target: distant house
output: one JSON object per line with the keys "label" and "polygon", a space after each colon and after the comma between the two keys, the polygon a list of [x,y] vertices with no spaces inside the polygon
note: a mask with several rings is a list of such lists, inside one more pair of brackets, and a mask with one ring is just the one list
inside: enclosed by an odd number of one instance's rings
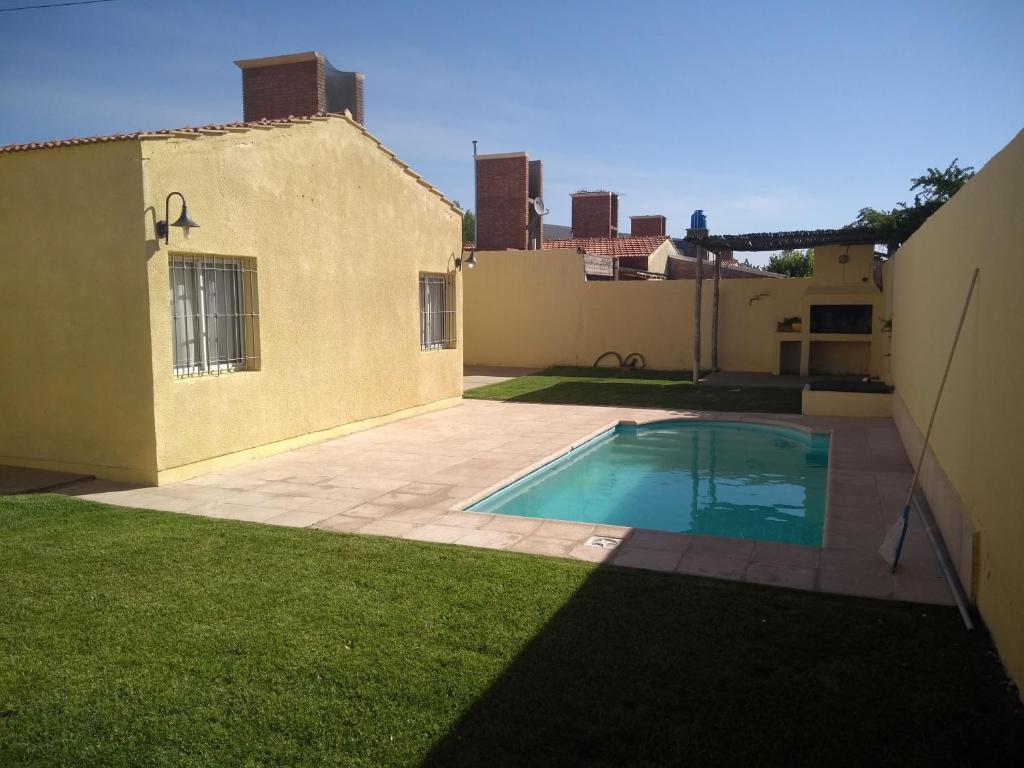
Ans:
{"label": "distant house", "polygon": [[460,402],[462,377],[461,211],[361,126],[362,75],[334,71],[320,54],[304,54],[241,62],[246,122],[0,147],[0,271],[0,347],[5,351],[0,388],[0,462],[148,484],[170,482],[236,461],[294,447],[406,415]]}
{"label": "distant house", "polygon": [[[545,240],[543,244],[544,249],[574,248],[588,255],[610,260],[613,272],[611,277],[622,279],[664,279],[667,275],[669,259],[678,255],[670,238],[663,236],[636,236],[634,237],[584,237],[561,240]],[[588,278],[593,271],[588,269]]]}

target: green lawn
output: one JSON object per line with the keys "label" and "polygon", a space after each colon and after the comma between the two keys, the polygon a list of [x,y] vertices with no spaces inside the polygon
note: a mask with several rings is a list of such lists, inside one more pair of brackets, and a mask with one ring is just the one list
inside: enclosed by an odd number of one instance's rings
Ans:
{"label": "green lawn", "polygon": [[121,509],[50,495],[0,498],[0,766],[46,766],[753,765],[904,766],[1024,764],[1024,736],[985,633],[964,631],[954,609],[853,599],[611,568],[540,557]]}
{"label": "green lawn", "polygon": [[705,384],[694,386],[690,375],[683,372],[559,367],[553,367],[535,374],[469,390],[464,393],[465,398],[529,402],[696,410],[801,413],[801,390],[796,388],[714,386]]}

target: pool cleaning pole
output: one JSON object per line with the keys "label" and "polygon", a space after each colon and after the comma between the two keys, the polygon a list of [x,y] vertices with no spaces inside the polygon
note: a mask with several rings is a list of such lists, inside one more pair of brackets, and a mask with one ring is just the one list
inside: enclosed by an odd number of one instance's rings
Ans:
{"label": "pool cleaning pole", "polygon": [[916,467],[901,518],[901,527],[890,572],[895,573],[899,562],[907,531],[911,503],[914,491],[917,484],[930,439],[937,412],[966,317],[980,269],[976,267],[974,271],[962,312],[940,384]]}

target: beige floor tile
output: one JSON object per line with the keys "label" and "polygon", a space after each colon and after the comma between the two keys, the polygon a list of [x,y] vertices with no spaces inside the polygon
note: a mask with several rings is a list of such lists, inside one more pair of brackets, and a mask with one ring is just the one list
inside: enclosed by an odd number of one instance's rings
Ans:
{"label": "beige floor tile", "polygon": [[434,522],[439,525],[444,525],[468,528],[478,528],[488,523],[492,519],[491,515],[485,513],[465,512],[446,512],[437,518]]}
{"label": "beige floor tile", "polygon": [[484,525],[485,529],[517,533],[525,536],[534,533],[540,526],[543,521],[539,519],[500,515],[493,515],[491,520]]}
{"label": "beige floor tile", "polygon": [[291,495],[272,495],[270,500],[264,502],[259,506],[275,507],[282,510],[297,511],[303,511],[311,505],[321,500],[317,498],[307,496]]}
{"label": "beige floor tile", "polygon": [[525,537],[511,546],[511,550],[524,553],[562,557],[566,557],[574,546],[571,540],[547,538],[534,535]]}
{"label": "beige floor tile", "polygon": [[417,494],[405,493],[398,491],[393,491],[373,498],[373,502],[378,505],[407,506],[411,506],[422,503],[423,499],[421,495]]}
{"label": "beige floor tile", "polygon": [[821,569],[818,574],[818,580],[819,589],[823,592],[870,597],[885,598],[891,597],[893,593],[893,578],[887,573],[867,573],[845,570],[831,570]]}
{"label": "beige floor tile", "polygon": [[362,534],[392,537],[400,538],[405,536],[417,527],[415,524],[384,519],[377,519],[368,522],[357,531]]}
{"label": "beige floor tile", "polygon": [[564,539],[576,542],[581,542],[594,532],[594,524],[543,520],[535,535],[546,538]]}
{"label": "beige floor tile", "polygon": [[616,550],[612,563],[619,566],[661,571],[674,571],[680,560],[681,556],[679,552],[657,549],[650,549],[629,545],[625,545]]}
{"label": "beige floor tile", "polygon": [[328,516],[323,513],[313,513],[300,510],[287,510],[277,515],[264,520],[267,524],[291,527],[308,527],[324,519]]}
{"label": "beige floor tile", "polygon": [[208,502],[197,499],[182,498],[155,492],[139,496],[138,501],[131,504],[140,508],[172,512],[188,512],[197,508]]}
{"label": "beige floor tile", "polygon": [[806,590],[813,590],[815,587],[817,570],[813,568],[774,564],[769,563],[751,562],[747,568],[743,578],[749,582]]}
{"label": "beige floor tile", "polygon": [[837,481],[833,478],[831,485],[831,491],[835,497],[845,497],[850,496],[876,498],[879,494],[879,490],[874,482],[873,473],[864,473],[871,476],[866,482],[846,483]]}
{"label": "beige floor tile", "polygon": [[628,546],[646,549],[661,550],[679,553],[684,552],[695,538],[687,535],[669,532],[640,529],[634,529],[628,538]]}
{"label": "beige floor tile", "polygon": [[341,514],[314,523],[311,527],[320,529],[344,532],[352,532],[360,528],[373,524],[375,521],[367,518],[351,517]]}
{"label": "beige floor tile", "polygon": [[858,510],[878,510],[880,502],[877,493],[872,495],[843,493],[832,491],[829,497],[829,508],[836,507],[843,507]]}
{"label": "beige floor tile", "polygon": [[889,566],[877,551],[865,550],[834,549],[827,547],[821,550],[819,568],[823,571],[842,571],[860,573],[868,575],[887,573]]}
{"label": "beige floor tile", "polygon": [[585,544],[580,544],[571,548],[569,552],[569,556],[575,559],[596,563],[603,563],[610,562],[615,558],[616,550],[609,550],[598,547],[588,546]]}
{"label": "beige floor tile", "polygon": [[394,510],[386,515],[385,519],[400,522],[412,523],[420,525],[435,522],[446,513],[436,509],[422,509],[414,508],[408,509],[398,508],[394,508]]}
{"label": "beige floor tile", "polygon": [[401,486],[398,490],[402,493],[409,493],[419,495],[430,495],[441,492],[445,492],[451,486],[433,483],[416,482]]}
{"label": "beige floor tile", "polygon": [[366,503],[349,508],[345,510],[345,514],[350,516],[372,518],[379,518],[389,516],[396,511],[396,507],[389,505],[385,505],[373,503]]}
{"label": "beige floor tile", "polygon": [[325,515],[335,515],[343,513],[355,507],[360,505],[360,502],[351,500],[329,499],[315,499],[302,507],[301,511],[313,513],[322,513]]}
{"label": "beige floor tile", "polygon": [[428,524],[415,527],[403,536],[404,538],[437,543],[453,543],[474,529],[446,525]]}
{"label": "beige floor tile", "polygon": [[457,544],[492,549],[508,549],[524,537],[520,534],[496,530],[480,529],[474,529],[458,540]]}
{"label": "beige floor tile", "polygon": [[711,555],[742,559],[750,559],[754,548],[754,540],[737,539],[703,536],[693,536],[687,551],[689,553],[704,555]]}
{"label": "beige floor tile", "polygon": [[754,563],[778,565],[817,569],[820,557],[820,549],[816,547],[804,547],[782,543],[757,541],[752,552],[751,559]]}
{"label": "beige floor tile", "polygon": [[723,555],[690,553],[685,553],[676,566],[677,573],[735,580],[741,579],[748,565],[748,561],[744,558],[734,558]]}
{"label": "beige floor tile", "polygon": [[194,513],[214,518],[254,522],[264,522],[268,519],[281,514],[282,510],[274,508],[261,507],[215,502],[211,502],[199,509]]}

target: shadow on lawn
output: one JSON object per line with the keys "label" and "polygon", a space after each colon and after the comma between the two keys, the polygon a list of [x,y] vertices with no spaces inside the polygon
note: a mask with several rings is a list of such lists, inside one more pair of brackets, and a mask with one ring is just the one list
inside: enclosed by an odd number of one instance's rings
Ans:
{"label": "shadow on lawn", "polygon": [[425,758],[423,766],[576,765],[998,765],[1023,764],[1024,738],[999,683],[1002,674],[983,632],[965,633],[954,609],[850,599],[599,567]]}
{"label": "shadow on lawn", "polygon": [[515,402],[576,404],[715,411],[801,413],[801,391],[794,389],[711,386],[707,385],[694,386],[688,381],[660,384],[623,381],[607,382],[587,380],[573,381],[561,381],[553,380],[552,384],[502,398],[508,402]]}
{"label": "shadow on lawn", "polygon": [[[692,372],[684,371],[660,370],[644,368],[635,369],[616,367],[606,367],[598,368],[588,367],[554,366],[530,375],[536,377],[572,377],[595,378],[664,380],[691,383],[692,379]],[[703,376],[708,371],[702,371]]]}

